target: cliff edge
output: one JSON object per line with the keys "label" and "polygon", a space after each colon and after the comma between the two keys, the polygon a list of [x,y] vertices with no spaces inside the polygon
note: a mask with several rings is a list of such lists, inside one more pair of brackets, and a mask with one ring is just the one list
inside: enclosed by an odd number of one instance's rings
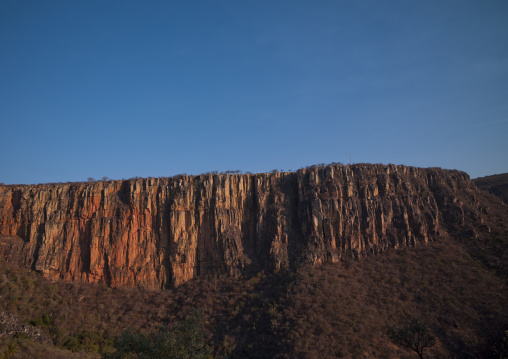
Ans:
{"label": "cliff edge", "polygon": [[477,198],[477,189],[465,173],[453,170],[386,165],[359,164],[308,168],[292,172],[233,175],[222,174],[59,184],[0,186],[0,255],[9,262],[39,271],[49,278],[86,282],[103,282],[110,286],[144,286],[150,288],[163,288],[180,284],[198,276],[225,274],[235,276],[246,272],[296,266],[303,262],[336,262],[346,257],[357,257],[391,248],[415,245],[452,236],[471,236],[482,223],[481,214],[484,210]]}

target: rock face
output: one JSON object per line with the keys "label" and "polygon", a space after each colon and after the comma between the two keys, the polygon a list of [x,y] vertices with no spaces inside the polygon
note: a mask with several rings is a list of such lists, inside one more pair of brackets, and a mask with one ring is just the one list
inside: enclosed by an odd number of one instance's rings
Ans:
{"label": "rock face", "polygon": [[390,165],[347,165],[307,168],[296,172],[249,175],[206,175],[85,183],[0,187],[0,254],[9,261],[44,273],[47,277],[86,282],[102,282],[112,286],[140,286],[159,288],[177,285],[197,276],[226,274],[235,276],[246,272],[295,266],[303,262],[319,263],[380,252],[387,248],[410,246],[444,237],[463,229],[466,216],[474,217],[469,208],[477,209],[476,190],[466,173],[439,169],[427,169]]}

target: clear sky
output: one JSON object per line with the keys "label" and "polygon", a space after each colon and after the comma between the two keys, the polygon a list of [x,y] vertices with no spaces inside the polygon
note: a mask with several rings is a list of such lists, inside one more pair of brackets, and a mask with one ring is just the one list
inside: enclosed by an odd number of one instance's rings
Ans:
{"label": "clear sky", "polygon": [[106,176],[114,179],[237,170],[247,171],[294,170],[311,164],[337,162],[357,162],[405,164],[415,166],[453,168],[468,172],[473,177],[508,172],[508,0],[344,1],[259,1],[224,1],[32,0],[0,0],[0,181],[7,184],[79,181]]}

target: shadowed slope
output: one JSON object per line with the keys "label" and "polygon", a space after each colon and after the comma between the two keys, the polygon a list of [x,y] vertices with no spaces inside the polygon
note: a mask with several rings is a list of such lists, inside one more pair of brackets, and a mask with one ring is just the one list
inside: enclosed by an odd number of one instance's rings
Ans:
{"label": "shadowed slope", "polygon": [[500,198],[506,204],[508,204],[508,174],[506,173],[504,174],[500,174],[489,176],[477,178],[473,180],[473,183],[481,189],[489,192],[495,195]]}

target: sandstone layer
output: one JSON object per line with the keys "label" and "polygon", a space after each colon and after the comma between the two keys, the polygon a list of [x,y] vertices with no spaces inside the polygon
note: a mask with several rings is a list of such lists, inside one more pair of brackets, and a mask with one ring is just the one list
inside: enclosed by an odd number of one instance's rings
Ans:
{"label": "sandstone layer", "polygon": [[412,246],[467,231],[465,220],[481,221],[477,214],[481,209],[476,199],[477,190],[464,172],[434,168],[426,169],[392,165],[360,165],[313,167],[297,171],[254,175],[223,174],[59,184],[0,186],[0,253],[7,261],[39,271],[49,278],[88,282],[101,282],[111,286],[142,286],[150,288],[163,288],[180,284],[198,276],[223,274],[235,276],[246,272],[296,266],[303,262],[320,263],[365,255],[403,246]]}

